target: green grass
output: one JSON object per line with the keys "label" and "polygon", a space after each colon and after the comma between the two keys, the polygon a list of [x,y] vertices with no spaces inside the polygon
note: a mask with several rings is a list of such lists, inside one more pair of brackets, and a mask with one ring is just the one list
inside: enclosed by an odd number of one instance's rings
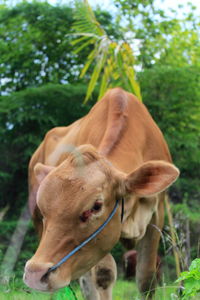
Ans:
{"label": "green grass", "polygon": [[[36,292],[30,289],[24,287],[22,288],[16,288],[14,284],[7,287],[1,287],[0,294],[0,300],[39,300],[37,299],[45,300],[75,300],[69,289],[63,289],[58,293],[53,295]],[[120,280],[118,280],[114,286],[113,295],[113,300],[139,300],[141,299],[136,286],[135,282]],[[155,300],[172,300],[179,299],[175,296],[176,286],[165,286],[163,287],[158,287],[156,291],[156,295]],[[73,283],[73,289],[75,290],[76,296],[78,300],[83,300],[80,289],[77,283]]]}
{"label": "green grass", "polygon": [[[139,293],[135,282],[128,281],[118,280],[114,288],[113,296],[113,300],[140,300],[141,298]],[[173,298],[173,296],[171,295],[175,294],[177,286],[166,286],[164,287],[159,287],[156,289],[155,300],[173,300],[178,298]]]}

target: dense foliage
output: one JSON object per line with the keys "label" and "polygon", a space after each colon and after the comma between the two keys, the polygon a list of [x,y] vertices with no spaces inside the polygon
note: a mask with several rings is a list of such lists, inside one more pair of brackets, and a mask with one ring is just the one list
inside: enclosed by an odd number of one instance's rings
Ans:
{"label": "dense foliage", "polygon": [[[54,6],[46,2],[36,1],[30,2],[24,1],[13,7],[1,7],[0,14],[0,80],[1,92],[16,91],[32,86],[37,86],[48,83],[70,83],[80,81],[79,74],[81,68],[90,50],[90,46],[86,47],[79,55],[73,52],[74,47],[70,42],[73,38],[68,34],[72,33],[73,15],[74,8],[68,5]],[[111,15],[107,12],[97,9],[95,13],[97,18],[110,36],[119,36],[113,24]]]}
{"label": "dense foliage", "polygon": [[181,298],[181,299],[186,300],[191,299],[191,297],[199,297],[200,295],[200,259],[196,258],[198,259],[193,260],[190,267],[189,266],[189,271],[183,272],[182,271],[180,278],[176,281],[184,281],[184,286],[183,295]]}
{"label": "dense foliage", "polygon": [[132,44],[133,49],[136,56],[136,63],[140,65],[144,68],[150,68],[155,64],[175,66],[180,67],[190,65],[200,65],[200,38],[199,13],[195,6],[192,3],[192,1],[185,4],[180,2],[178,6],[178,12],[170,7],[167,10],[167,4],[164,0],[162,5],[155,0],[113,0],[118,9],[118,17],[121,21],[122,26],[122,30],[127,41]]}
{"label": "dense foliage", "polygon": [[20,207],[26,201],[27,193],[27,167],[30,157],[48,130],[56,126],[62,126],[70,124],[75,120],[86,114],[93,101],[88,105],[82,106],[83,99],[86,91],[86,87],[82,85],[49,85],[38,88],[32,88],[19,92],[14,93],[8,96],[0,96],[0,128],[1,140],[0,149],[1,153],[0,164],[1,165],[0,176],[1,193],[0,198],[0,207],[4,206],[9,203],[12,212],[16,212],[16,207]]}

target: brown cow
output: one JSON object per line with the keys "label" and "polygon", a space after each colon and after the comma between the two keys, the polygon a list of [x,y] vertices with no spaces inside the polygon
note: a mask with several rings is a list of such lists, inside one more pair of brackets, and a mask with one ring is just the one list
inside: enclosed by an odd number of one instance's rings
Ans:
{"label": "brown cow", "polygon": [[[26,264],[25,269],[24,280],[27,285],[35,289],[45,291],[52,291],[67,285],[87,272],[95,274],[89,277],[100,291],[108,291],[107,295],[99,293],[98,299],[111,299],[110,287],[114,282],[116,274],[115,266],[112,262],[108,263],[109,257],[106,256],[121,237],[125,239],[130,239],[138,242],[138,251],[136,275],[139,288],[142,294],[148,293],[148,299],[151,299],[156,283],[155,275],[157,251],[160,235],[156,227],[161,230],[163,225],[164,203],[165,189],[175,181],[179,174],[178,169],[172,164],[169,151],[162,134],[145,107],[135,96],[119,88],[109,90],[100,102],[96,104],[86,116],[67,127],[57,127],[47,133],[44,140],[34,154],[29,164],[29,205],[35,223],[41,238],[37,251],[34,255]],[[123,198],[125,203],[123,223],[121,225],[121,208],[119,207],[112,219],[98,236],[90,242],[54,271],[48,272],[50,268],[91,234],[103,223],[113,209],[117,198]]]}

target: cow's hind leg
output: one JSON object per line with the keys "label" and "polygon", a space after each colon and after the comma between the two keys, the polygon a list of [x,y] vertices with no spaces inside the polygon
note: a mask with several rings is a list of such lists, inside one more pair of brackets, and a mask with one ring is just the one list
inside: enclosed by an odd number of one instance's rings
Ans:
{"label": "cow's hind leg", "polygon": [[138,244],[137,262],[136,271],[136,276],[138,287],[140,291],[143,296],[143,299],[147,300],[153,299],[157,282],[156,270],[157,266],[157,252],[159,244],[160,237],[160,233],[162,229],[163,225],[164,213],[164,195],[162,195],[158,207],[158,214],[153,215],[151,223],[148,225],[146,233],[142,240]]}
{"label": "cow's hind leg", "polygon": [[116,280],[117,275],[117,271],[116,264],[111,254],[108,254],[94,267],[88,272],[83,276],[79,280],[82,291],[85,298],[85,299],[90,300],[112,300],[112,292],[113,286]]}

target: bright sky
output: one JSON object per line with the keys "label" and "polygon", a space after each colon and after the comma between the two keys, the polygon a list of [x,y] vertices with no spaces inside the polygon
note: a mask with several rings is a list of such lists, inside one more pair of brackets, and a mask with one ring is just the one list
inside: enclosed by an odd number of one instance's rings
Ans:
{"label": "bright sky", "polygon": [[[170,8],[177,9],[179,4],[181,4],[185,6],[188,2],[190,2],[198,8],[200,15],[200,0],[160,0],[156,0],[156,1],[161,8],[166,9]],[[111,11],[116,11],[116,8],[113,3],[115,2],[112,0],[88,0],[91,6],[94,7],[97,5],[98,5],[102,8]],[[58,3],[66,4],[67,2],[71,2],[73,1],[65,0],[49,0],[47,1],[53,4]]]}
{"label": "bright sky", "polygon": [[[158,6],[161,6],[162,8],[166,8],[166,9],[170,7],[175,9],[177,8],[179,4],[186,5],[188,1],[189,2],[190,2],[199,8],[200,11],[200,0],[190,0],[192,1],[184,0],[157,0]],[[111,9],[112,6],[114,6],[113,3],[115,1],[111,0],[89,0],[89,2],[92,6],[95,5],[99,5],[103,8],[107,9]],[[50,0],[53,1],[57,1],[55,0]]]}
{"label": "bright sky", "polygon": [[[200,15],[200,0],[156,0],[158,7],[160,7],[165,10],[169,9],[167,8],[172,8],[178,11],[180,11],[177,9],[179,4],[186,6],[187,3],[190,2],[198,8],[198,15]],[[98,5],[103,9],[107,10],[111,12],[115,12],[117,9],[114,5],[114,0],[88,0],[91,6],[94,7],[97,5]],[[73,2],[73,0],[47,0],[49,3],[54,4],[65,4]],[[0,0],[0,4],[1,4],[5,2],[8,4],[15,5],[15,3],[19,2],[21,0]]]}

